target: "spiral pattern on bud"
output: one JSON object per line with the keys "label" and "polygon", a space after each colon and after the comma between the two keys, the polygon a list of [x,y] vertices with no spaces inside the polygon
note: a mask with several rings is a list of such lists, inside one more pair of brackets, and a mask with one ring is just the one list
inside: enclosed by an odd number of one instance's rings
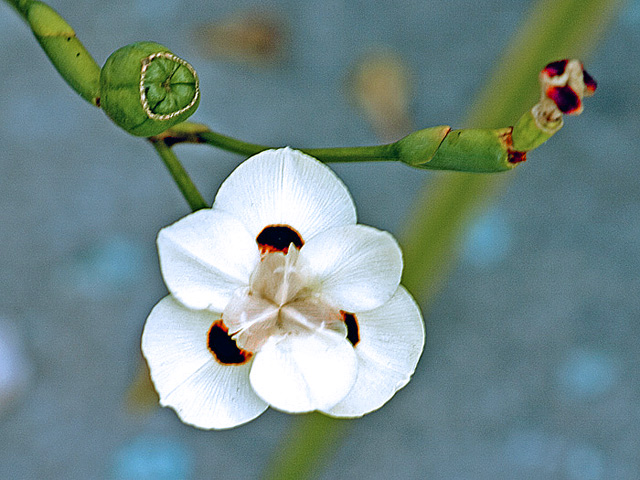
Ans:
{"label": "spiral pattern on bud", "polygon": [[102,68],[100,79],[101,107],[114,122],[133,135],[142,136],[153,136],[188,118],[196,109],[199,103],[200,95],[198,77],[193,67],[161,45],[149,42],[139,42],[122,48],[113,53]]}

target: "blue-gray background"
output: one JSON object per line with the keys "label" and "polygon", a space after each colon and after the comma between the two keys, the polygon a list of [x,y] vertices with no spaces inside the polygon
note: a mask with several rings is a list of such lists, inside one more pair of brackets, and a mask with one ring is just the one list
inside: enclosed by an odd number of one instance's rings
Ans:
{"label": "blue-gray background", "polygon": [[[428,345],[412,382],[385,407],[355,423],[353,431],[322,478],[553,479],[640,479],[640,349],[638,320],[640,309],[640,192],[638,188],[640,41],[640,1],[632,0],[587,65],[601,86],[581,117],[570,118],[559,135],[530,155],[498,202],[471,227],[462,259],[428,317]],[[154,240],[158,230],[189,211],[153,150],[143,141],[128,136],[74,94],[52,68],[29,31],[5,3],[0,7],[0,334],[14,339],[19,362],[0,367],[28,382],[0,411],[0,477],[10,479],[195,478],[255,478],[293,419],[273,410],[242,428],[221,432],[202,432],[180,423],[171,410],[155,410],[146,416],[128,413],[122,400],[139,362],[139,336],[149,310],[166,292],[159,273]],[[336,146],[378,143],[371,126],[347,98],[345,83],[349,69],[375,46],[394,50],[411,66],[414,91],[410,107],[416,127],[458,123],[531,1],[517,0],[372,2],[363,0],[297,1],[126,0],[103,2],[56,0],[51,4],[65,16],[100,64],[117,47],[138,40],[157,40],[191,62],[200,74],[203,99],[194,119],[232,136],[275,145]],[[193,27],[253,6],[273,12],[288,24],[289,40],[286,62],[270,68],[207,59],[193,41]],[[335,165],[358,204],[360,221],[397,233],[415,193],[432,174],[397,165]],[[208,200],[241,158],[203,146],[185,146],[177,151]]]}

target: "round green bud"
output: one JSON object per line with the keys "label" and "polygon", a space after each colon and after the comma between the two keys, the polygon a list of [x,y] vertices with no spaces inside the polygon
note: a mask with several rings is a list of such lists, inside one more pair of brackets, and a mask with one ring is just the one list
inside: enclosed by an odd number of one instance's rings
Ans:
{"label": "round green bud", "polygon": [[108,58],[100,72],[100,106],[115,123],[133,135],[146,137],[157,135],[172,126],[185,120],[194,113],[198,106],[200,97],[198,76],[192,66],[184,60],[176,56],[165,47],[159,44],[150,42],[139,42],[118,49]]}

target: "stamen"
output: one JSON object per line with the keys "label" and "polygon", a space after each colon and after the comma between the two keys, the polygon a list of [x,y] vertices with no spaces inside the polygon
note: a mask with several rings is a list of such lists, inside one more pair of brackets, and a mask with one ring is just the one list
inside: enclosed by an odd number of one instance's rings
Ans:
{"label": "stamen", "polygon": [[359,326],[355,314],[347,312],[341,310],[340,312],[347,328],[347,340],[355,347],[360,340],[359,333]]}
{"label": "stamen", "polygon": [[252,352],[240,349],[232,338],[228,334],[228,329],[221,319],[214,322],[209,330],[207,340],[207,345],[209,350],[214,356],[218,362],[224,365],[240,365],[245,363],[250,360],[253,355]]}
{"label": "stamen", "polygon": [[300,249],[304,243],[299,233],[291,227],[287,225],[271,225],[264,228],[256,238],[261,254],[276,252],[280,252],[287,253],[290,245],[293,243],[296,248]]}

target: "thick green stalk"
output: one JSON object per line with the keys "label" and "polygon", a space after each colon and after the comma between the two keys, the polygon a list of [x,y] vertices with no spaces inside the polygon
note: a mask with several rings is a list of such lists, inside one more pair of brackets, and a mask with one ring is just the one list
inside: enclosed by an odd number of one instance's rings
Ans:
{"label": "thick green stalk", "polygon": [[53,9],[42,2],[30,0],[5,0],[19,12],[31,28],[35,37],[55,67],[63,78],[79,95],[90,103],[97,106],[99,102],[99,86],[100,68],[76,36],[75,32],[69,24]]}
{"label": "thick green stalk", "polygon": [[348,431],[352,423],[348,420],[340,420],[317,413],[312,413],[298,417],[294,424],[278,449],[278,454],[263,476],[264,480],[300,480],[314,477],[335,452],[344,436]]}
{"label": "thick green stalk", "polygon": [[[495,126],[515,121],[519,113],[534,102],[538,91],[535,85],[538,71],[549,61],[560,58],[584,58],[597,43],[624,2],[620,0],[540,0],[527,15],[496,68],[493,75],[466,118],[471,125]],[[416,202],[406,231],[402,238],[405,262],[404,283],[421,301],[423,308],[428,306],[444,276],[451,266],[461,233],[470,219],[485,206],[505,180],[505,176],[462,174],[440,174],[427,184]],[[270,478],[277,478],[281,472],[291,478],[303,479],[315,476],[321,472],[321,459],[326,451],[316,452],[305,449],[293,450],[285,453],[278,447],[268,470]],[[285,445],[312,444],[314,439],[339,444],[348,430],[339,421],[323,418],[317,415],[296,419]],[[333,429],[337,429],[339,434],[332,434]],[[323,442],[324,449],[331,448]]]}
{"label": "thick green stalk", "polygon": [[189,205],[193,212],[205,208],[209,208],[209,206],[204,200],[200,193],[184,168],[171,148],[162,141],[151,141],[151,143],[164,163],[183,196]]}

